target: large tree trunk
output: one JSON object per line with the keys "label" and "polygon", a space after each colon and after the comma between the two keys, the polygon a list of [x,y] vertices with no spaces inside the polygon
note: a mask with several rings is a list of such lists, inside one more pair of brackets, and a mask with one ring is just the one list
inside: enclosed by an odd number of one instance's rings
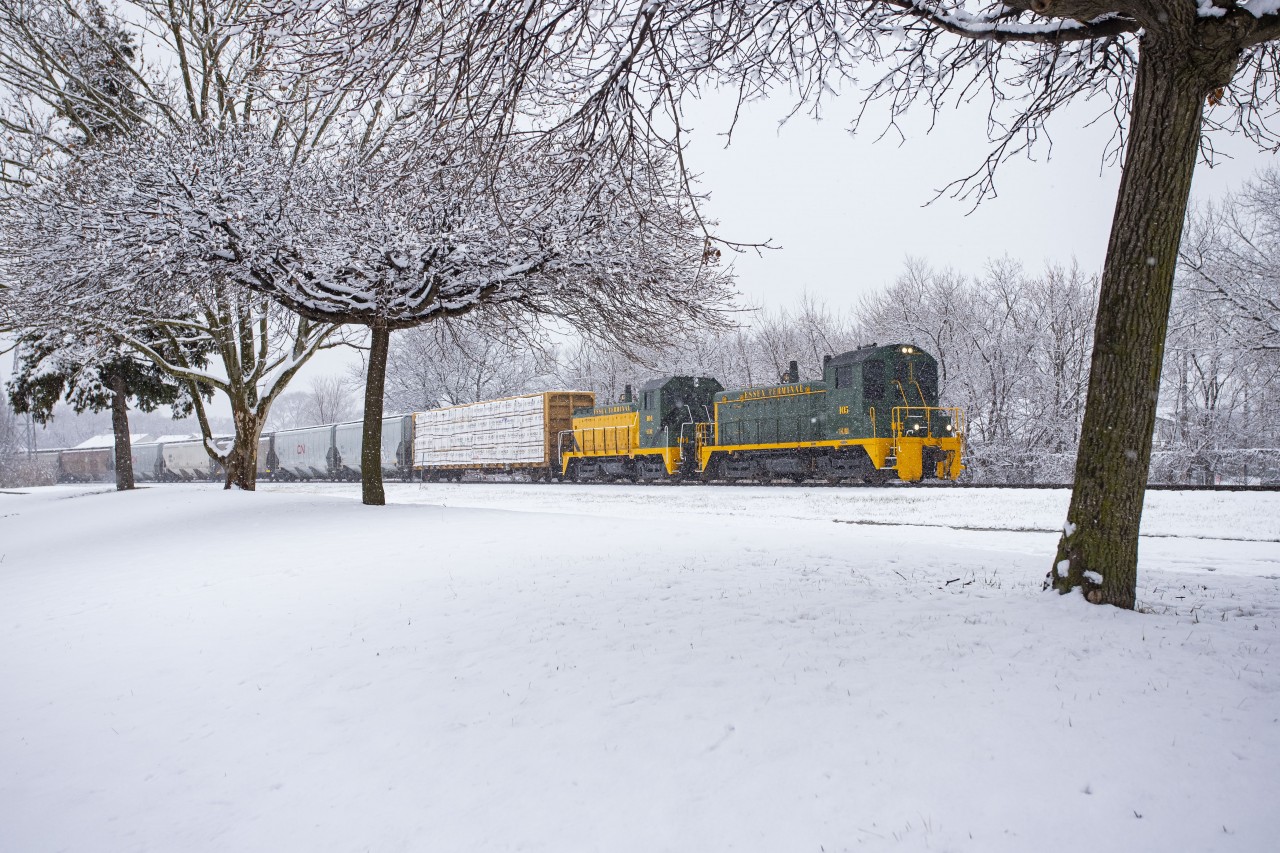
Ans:
{"label": "large tree trunk", "polygon": [[1143,37],[1132,106],[1126,156],[1100,289],[1089,385],[1070,507],[1054,565],[1046,582],[1063,593],[1079,588],[1090,602],[1134,608],[1139,527],[1148,475],[1161,368],[1177,256],[1198,148],[1204,100],[1209,91],[1221,84],[1224,65],[1228,82],[1235,61],[1212,56],[1188,36],[1182,39],[1166,32]]}
{"label": "large tree trunk", "polygon": [[266,415],[242,409],[233,410],[233,420],[235,427],[234,443],[226,464],[224,488],[229,489],[234,486],[246,491],[254,491],[256,487],[257,461],[259,441]]}
{"label": "large tree trunk", "polygon": [[120,372],[111,377],[110,384],[112,395],[112,423],[114,438],[116,487],[118,491],[135,489],[135,484],[132,466],[131,439],[127,411],[128,389],[126,379]]}
{"label": "large tree trunk", "polygon": [[381,462],[382,423],[385,378],[390,332],[385,322],[375,322],[371,327],[371,341],[365,390],[365,399],[361,459],[362,485],[362,498],[365,505],[385,506],[385,495]]}

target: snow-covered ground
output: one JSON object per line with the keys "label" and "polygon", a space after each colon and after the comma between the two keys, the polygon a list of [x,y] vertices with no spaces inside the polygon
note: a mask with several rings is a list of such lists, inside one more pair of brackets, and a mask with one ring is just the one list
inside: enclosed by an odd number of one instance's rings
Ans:
{"label": "snow-covered ground", "polygon": [[248,494],[197,486],[152,487],[121,495],[98,487],[60,487],[0,495],[0,851],[836,851],[850,849],[1001,851],[1275,851],[1280,826],[1280,494],[1151,493],[1143,528],[1139,596],[1147,613],[1122,612],[1040,592],[1068,499],[1065,491],[469,485],[392,485],[387,508],[361,507],[356,486],[269,486]]}

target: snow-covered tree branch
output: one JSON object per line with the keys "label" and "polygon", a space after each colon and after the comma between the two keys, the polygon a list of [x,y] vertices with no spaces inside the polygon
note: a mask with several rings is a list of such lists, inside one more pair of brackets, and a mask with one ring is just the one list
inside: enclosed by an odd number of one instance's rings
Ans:
{"label": "snow-covered tree branch", "polygon": [[1280,352],[1280,170],[1270,169],[1260,175],[1240,192],[1225,199],[1220,204],[1206,204],[1194,211],[1190,218],[1187,236],[1180,251],[1181,267],[1185,274],[1188,287],[1200,293],[1207,302],[1217,306],[1216,316],[1221,330],[1230,336],[1237,347],[1249,350],[1267,350]]}

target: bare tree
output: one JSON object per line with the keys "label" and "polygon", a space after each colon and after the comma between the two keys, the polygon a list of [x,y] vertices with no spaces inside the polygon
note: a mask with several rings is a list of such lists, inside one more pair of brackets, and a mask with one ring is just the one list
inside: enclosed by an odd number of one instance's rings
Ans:
{"label": "bare tree", "polygon": [[[337,325],[311,322],[244,288],[217,266],[227,262],[209,255],[208,232],[238,222],[259,223],[273,219],[284,186],[279,163],[257,157],[257,136],[201,131],[164,137],[130,138],[90,150],[26,192],[0,226],[4,250],[0,259],[0,279],[8,284],[10,309],[21,328],[54,330],[89,343],[103,335],[126,345],[187,386],[211,456],[227,467],[227,486],[254,489],[258,440],[274,399],[315,352],[336,342]],[[213,442],[201,389],[223,393],[231,405],[236,439],[229,448]],[[211,352],[215,365],[205,365],[189,356],[195,352]],[[204,211],[212,207],[222,213],[221,225],[211,223]],[[257,240],[270,234],[259,227]]]}
{"label": "bare tree", "polygon": [[203,158],[200,171],[161,169],[122,208],[146,204],[147,217],[114,219],[113,240],[162,254],[163,262],[144,262],[139,278],[186,263],[210,276],[260,291],[325,330],[343,322],[369,326],[371,335],[365,402],[365,503],[384,503],[378,459],[387,352],[391,330],[469,314],[482,307],[516,321],[522,316],[551,317],[618,344],[661,336],[663,322],[716,323],[717,307],[725,300],[724,273],[703,263],[703,237],[673,188],[649,182],[660,173],[643,166],[622,183],[613,174],[581,175],[570,184],[544,148],[506,146],[498,157],[457,140],[435,147],[417,133],[372,157],[359,148],[286,164],[273,140],[210,132],[187,148],[159,147],[169,155],[147,158],[162,162],[186,156]]}
{"label": "bare tree", "polygon": [[336,375],[329,375],[313,379],[306,393],[310,401],[315,419],[313,423],[325,424],[334,423],[347,419],[352,414],[352,389],[348,380],[344,377]]}
{"label": "bare tree", "polygon": [[305,390],[283,392],[274,402],[266,429],[288,429],[313,425],[338,423],[353,417],[354,383],[351,377],[340,375],[328,375],[313,378]]}
{"label": "bare tree", "polygon": [[1238,193],[1229,196],[1217,204],[1203,204],[1189,216],[1189,232],[1180,252],[1185,286],[1201,295],[1200,301],[1216,320],[1220,331],[1230,336],[1237,346],[1252,350],[1280,351],[1280,169],[1272,168],[1261,173]]}
{"label": "bare tree", "polygon": [[621,400],[626,385],[635,383],[638,377],[646,368],[637,364],[635,353],[625,353],[616,347],[591,339],[581,339],[567,349],[558,368],[558,376],[562,384],[572,389],[593,392],[600,404]]}
{"label": "bare tree", "polygon": [[1163,455],[1175,476],[1213,479],[1220,475],[1246,479],[1250,468],[1261,473],[1269,465],[1274,470],[1274,447],[1280,443],[1280,424],[1273,414],[1280,390],[1276,382],[1280,361],[1280,170],[1268,169],[1218,203],[1202,203],[1189,214],[1187,234],[1181,247],[1177,321],[1171,331],[1165,366],[1164,398],[1173,424]]}
{"label": "bare tree", "polygon": [[862,297],[856,309],[861,342],[909,341],[920,344],[937,359],[939,370],[939,394],[941,398],[951,398],[954,379],[967,352],[960,327],[968,308],[967,277],[951,269],[935,270],[924,259],[909,257],[902,273],[890,287],[883,292]]}
{"label": "bare tree", "polygon": [[478,325],[469,316],[399,331],[392,335],[388,354],[386,404],[392,411],[408,411],[454,405],[515,395],[545,386],[556,367],[556,350],[544,343],[513,334],[509,328]]}
{"label": "bare tree", "polygon": [[[162,247],[159,233],[146,231],[147,199],[173,208],[174,199],[151,194],[167,182],[198,204],[202,192],[219,198],[220,188],[198,180],[204,157],[235,156],[227,147],[189,145],[211,131],[253,127],[273,138],[286,163],[351,130],[341,118],[348,95],[311,89],[295,76],[286,81],[278,69],[293,64],[272,26],[241,0],[211,0],[197,4],[126,0],[110,11],[95,0],[14,0],[0,6],[0,182],[5,261],[0,286],[10,288],[11,325],[28,330],[54,330],[76,337],[111,335],[188,385],[212,455],[226,466],[229,483],[253,489],[258,436],[274,398],[313,352],[330,344],[336,328],[301,319],[211,273],[192,241],[179,234]],[[212,442],[200,389],[225,392],[235,415],[236,441],[228,449]],[[201,338],[212,350],[219,368],[211,369],[163,354],[143,339],[149,327],[184,345]],[[147,32],[148,57],[129,33]],[[132,244],[117,238],[126,233],[146,236]],[[114,193],[113,207],[98,205]]]}
{"label": "bare tree", "polygon": [[1086,275],[1074,262],[1070,268],[1048,265],[1043,275],[1030,281],[1029,305],[1033,313],[1031,323],[1037,331],[1037,343],[1033,351],[1034,386],[1037,390],[1028,417],[1032,445],[1054,454],[1075,453],[1086,396],[1095,321],[1094,311],[1098,281],[1096,276]]}
{"label": "bare tree", "polygon": [[306,391],[294,390],[281,393],[272,406],[271,411],[264,427],[265,431],[272,431],[297,428],[314,425],[320,423],[314,414],[313,400]]}

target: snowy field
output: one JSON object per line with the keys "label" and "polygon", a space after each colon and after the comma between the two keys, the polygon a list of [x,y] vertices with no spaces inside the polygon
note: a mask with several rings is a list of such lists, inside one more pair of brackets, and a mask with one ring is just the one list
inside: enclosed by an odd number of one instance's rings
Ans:
{"label": "snowy field", "polygon": [[1280,828],[1280,494],[1152,492],[1142,539],[1139,598],[1146,613],[1129,613],[1040,592],[1068,501],[1066,491],[392,484],[387,508],[362,508],[357,485],[263,486],[256,494],[182,485],[118,494],[100,487],[61,487],[0,494],[0,851],[983,851],[1277,851]]}

